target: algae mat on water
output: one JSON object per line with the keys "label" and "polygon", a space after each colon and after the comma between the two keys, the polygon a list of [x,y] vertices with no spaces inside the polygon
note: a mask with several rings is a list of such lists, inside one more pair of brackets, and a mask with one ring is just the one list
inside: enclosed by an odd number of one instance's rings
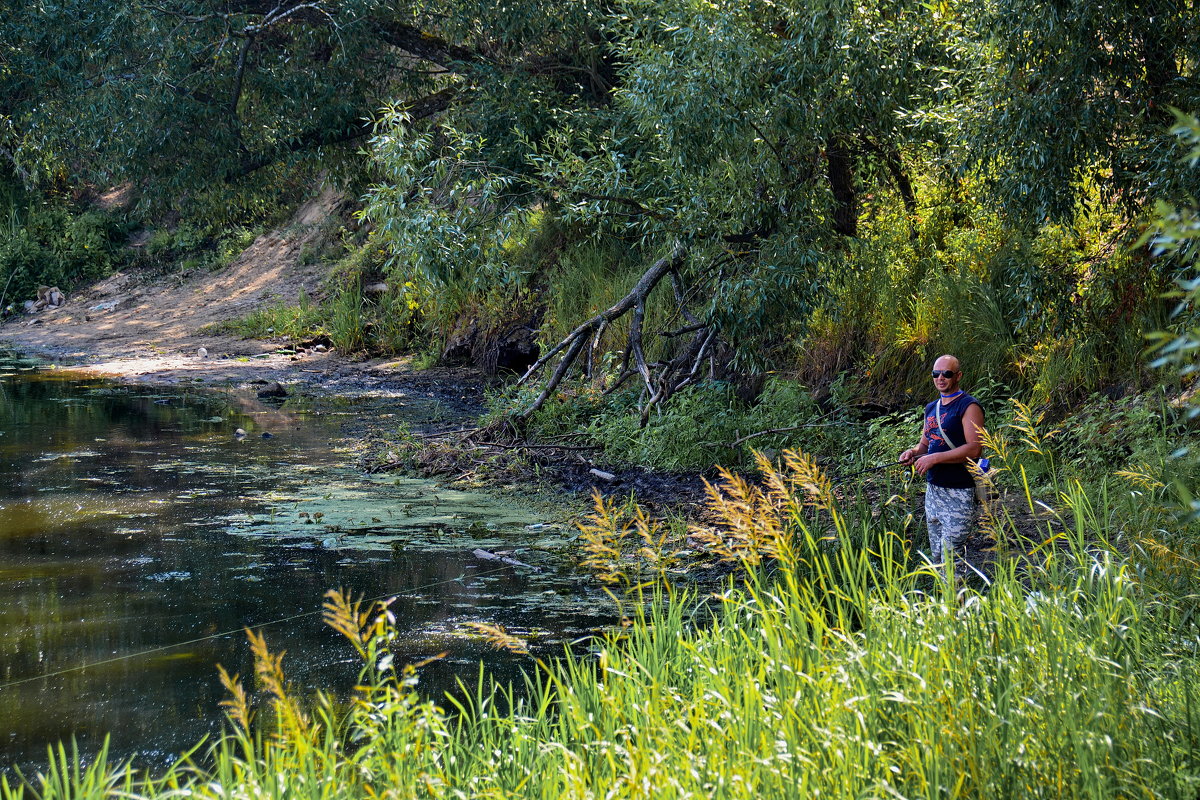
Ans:
{"label": "algae mat on water", "polygon": [[394,552],[400,550],[447,552],[459,550],[469,553],[476,548],[510,547],[547,553],[561,552],[570,537],[563,524],[546,523],[537,509],[494,495],[443,487],[418,478],[361,475],[342,471],[322,474],[322,483],[305,485],[292,492],[271,492],[261,498],[269,507],[262,513],[237,515],[228,519],[229,531],[242,536],[267,537],[281,541],[310,540],[328,549]]}

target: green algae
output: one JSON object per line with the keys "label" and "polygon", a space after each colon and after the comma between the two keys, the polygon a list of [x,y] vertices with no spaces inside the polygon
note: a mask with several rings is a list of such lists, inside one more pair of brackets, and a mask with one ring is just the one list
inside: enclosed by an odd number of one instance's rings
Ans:
{"label": "green algae", "polygon": [[267,507],[259,514],[240,514],[228,519],[228,531],[238,535],[288,540],[309,539],[337,549],[368,551],[418,550],[426,553],[516,546],[547,551],[560,550],[565,540],[545,534],[544,526],[533,542],[528,528],[541,522],[542,514],[538,509],[485,493],[439,487],[419,478],[364,476],[344,471],[328,476],[320,487],[305,487],[289,495],[273,494],[266,497]]}

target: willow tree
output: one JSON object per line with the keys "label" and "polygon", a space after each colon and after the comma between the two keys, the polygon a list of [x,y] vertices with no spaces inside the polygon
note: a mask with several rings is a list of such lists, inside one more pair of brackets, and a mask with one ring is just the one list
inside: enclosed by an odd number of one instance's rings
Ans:
{"label": "willow tree", "polygon": [[996,199],[1019,220],[1036,225],[1048,220],[1070,220],[1081,210],[1080,200],[1089,195],[1109,204],[1120,204],[1129,216],[1135,216],[1157,197],[1177,202],[1200,191],[1195,172],[1182,167],[1170,130],[1174,122],[1170,108],[1195,109],[1200,103],[1200,7],[1185,0],[987,0],[963,4],[952,12],[960,21],[954,30],[954,42],[971,74],[970,90],[953,105],[935,110],[954,127],[962,166],[973,167],[988,178]]}
{"label": "willow tree", "polygon": [[[538,131],[514,127],[505,141],[522,146],[523,163],[499,165],[490,154],[502,146],[470,127],[470,118],[451,113],[432,131],[398,108],[384,120],[374,145],[385,180],[372,191],[366,213],[397,258],[439,280],[455,269],[486,273],[508,269],[502,244],[511,227],[534,209],[600,235],[612,235],[662,253],[615,306],[580,324],[524,377],[552,368],[547,385],[530,411],[541,405],[581,356],[594,354],[601,336],[620,318],[630,316],[617,385],[634,376],[646,387],[644,411],[715,369],[717,358],[752,360],[790,319],[803,315],[819,297],[821,265],[837,259],[856,235],[863,191],[889,188],[906,206],[916,204],[904,154],[915,130],[900,114],[909,105],[927,104],[949,85],[944,77],[951,64],[938,36],[940,24],[925,4],[902,0],[870,6],[845,1],[822,4],[682,3],[637,0],[614,7],[604,26],[607,48],[617,69],[610,103],[545,107],[541,116],[553,123]],[[645,306],[654,292],[664,292],[677,311],[672,330],[644,331]],[[656,363],[646,358],[646,337],[666,337],[677,343]]]}
{"label": "willow tree", "polygon": [[[441,120],[435,131],[417,126],[404,113],[391,114],[382,126],[375,151],[386,180],[374,191],[367,211],[398,258],[438,279],[454,271],[502,277],[521,265],[507,264],[501,242],[530,209],[661,252],[624,298],[554,343],[526,380],[545,368],[551,377],[535,408],[618,320],[630,317],[618,382],[633,376],[645,384],[647,408],[696,379],[718,350],[749,363],[821,297],[822,283],[857,239],[864,196],[890,198],[911,213],[917,205],[913,169],[955,178],[972,173],[990,186],[990,199],[1015,229],[1070,219],[1089,199],[1122,203],[1124,218],[1132,222],[1158,189],[1186,195],[1195,179],[1169,157],[1166,108],[1196,100],[1197,10],[1178,0],[1106,0],[947,2],[676,2],[631,0],[605,8],[604,41],[616,70],[611,103],[543,106],[541,115],[551,123],[536,130],[515,126],[502,137],[484,135],[463,115]],[[642,325],[648,297],[665,291],[678,312],[671,329],[647,334]],[[1016,305],[1036,300],[1038,276],[1016,276],[1013,288]],[[645,339],[658,333],[677,343],[655,364],[646,357]],[[490,154],[501,148],[508,157],[502,168]],[[524,151],[522,163],[512,161],[514,143]]]}
{"label": "willow tree", "polygon": [[[588,3],[523,2],[506,6],[468,0],[408,3],[371,0],[64,0],[54,3],[8,4],[0,20],[0,156],[29,184],[54,174],[105,185],[132,180],[156,198],[174,199],[215,183],[228,190],[266,170],[316,156],[325,168],[336,154],[354,155],[370,134],[377,110],[386,103],[400,103],[414,119],[430,116],[455,103],[482,103],[490,95],[512,96],[497,106],[509,111],[522,107],[517,97],[545,91],[576,93],[603,91],[603,66],[590,62]],[[479,128],[507,124],[481,108]]]}

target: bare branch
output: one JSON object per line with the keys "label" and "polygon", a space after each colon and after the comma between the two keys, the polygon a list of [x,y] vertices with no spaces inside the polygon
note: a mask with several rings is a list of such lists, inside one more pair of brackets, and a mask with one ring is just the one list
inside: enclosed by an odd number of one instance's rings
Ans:
{"label": "bare branch", "polygon": [[649,369],[646,365],[640,344],[641,324],[645,311],[645,300],[662,278],[678,265],[686,253],[686,248],[678,242],[670,255],[659,260],[644,273],[627,295],[611,307],[578,326],[545,354],[522,376],[517,385],[523,385],[561,353],[561,360],[546,387],[530,407],[519,415],[525,419],[540,408],[567,374],[571,366],[595,332],[632,310],[635,314],[626,356],[631,350],[649,390],[653,390]]}
{"label": "bare branch", "polygon": [[630,378],[634,376],[637,373],[633,370],[624,369],[620,375],[611,386],[604,390],[603,395],[607,396],[615,392]]}
{"label": "bare branch", "polygon": [[597,327],[592,339],[587,366],[587,373],[590,378],[592,374],[594,367],[595,358],[603,336],[609,324],[607,320],[603,320]]}
{"label": "bare branch", "polygon": [[697,322],[695,323],[673,331],[660,331],[657,335],[666,338],[674,338],[701,330],[707,327],[707,323]]}
{"label": "bare branch", "polygon": [[671,274],[672,286],[675,295],[676,301],[682,316],[692,326],[703,327],[703,323],[691,313],[687,306],[686,296],[682,286],[682,279],[678,270],[673,270]]}
{"label": "bare branch", "polygon": [[541,407],[552,394],[563,379],[580,351],[586,342],[586,336],[576,336],[567,350],[550,380],[532,406],[523,416],[527,416],[535,410]]}
{"label": "bare branch", "polygon": [[687,376],[674,389],[676,392],[695,381],[699,374],[701,366],[712,344],[716,338],[716,329],[709,329],[698,349],[691,368]]}
{"label": "bare branch", "polygon": [[654,392],[653,383],[645,357],[642,345],[642,331],[645,313],[644,297],[639,299],[635,306],[634,313],[629,332],[628,343],[638,371],[641,375],[648,391]]}

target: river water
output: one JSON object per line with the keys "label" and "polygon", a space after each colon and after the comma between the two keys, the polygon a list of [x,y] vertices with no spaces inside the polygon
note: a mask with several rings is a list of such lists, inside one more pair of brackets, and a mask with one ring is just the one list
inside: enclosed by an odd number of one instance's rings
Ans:
{"label": "river water", "polygon": [[[253,671],[242,628],[259,625],[273,651],[286,650],[284,669],[298,690],[351,687],[358,668],[348,647],[319,620],[323,592],[337,586],[367,597],[392,596],[401,636],[396,661],[412,663],[448,650],[448,657],[421,669],[421,689],[434,697],[477,675],[481,661],[501,677],[515,677],[529,659],[495,652],[464,632],[465,621],[499,624],[549,653],[611,620],[593,588],[565,567],[571,532],[519,498],[455,491],[424,480],[363,475],[349,463],[344,424],[358,415],[384,413],[378,400],[315,412],[289,402],[277,407],[258,401],[252,391],[233,393],[199,389],[131,387],[75,377],[0,353],[0,770],[43,764],[48,745],[73,738],[89,754],[109,735],[113,754],[151,767],[164,764],[205,736],[220,731],[222,692],[214,665],[245,676]],[[477,558],[477,547],[542,567],[541,573]]]}

